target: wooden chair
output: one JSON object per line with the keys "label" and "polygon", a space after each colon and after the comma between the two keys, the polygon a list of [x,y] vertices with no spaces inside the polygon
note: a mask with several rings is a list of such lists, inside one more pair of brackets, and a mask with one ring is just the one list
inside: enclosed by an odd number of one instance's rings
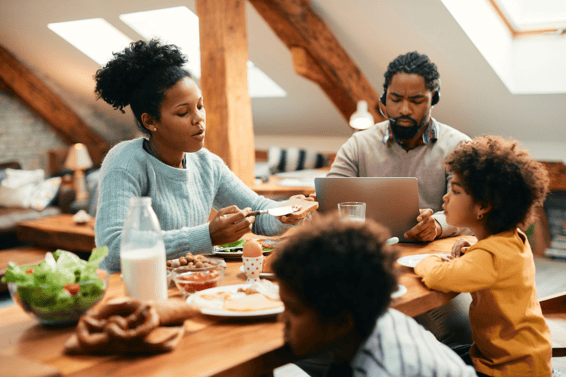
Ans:
{"label": "wooden chair", "polygon": [[566,357],[566,292],[562,292],[560,293],[546,297],[540,300],[541,309],[549,327],[551,332],[552,342],[552,357]]}

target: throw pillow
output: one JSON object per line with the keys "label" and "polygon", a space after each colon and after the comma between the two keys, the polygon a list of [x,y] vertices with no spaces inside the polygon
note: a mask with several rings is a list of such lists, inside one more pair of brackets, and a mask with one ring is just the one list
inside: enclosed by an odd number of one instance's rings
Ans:
{"label": "throw pillow", "polygon": [[38,184],[44,180],[45,173],[42,169],[30,170],[6,169],[6,177],[0,183],[0,206],[9,207],[14,207],[29,208],[32,194]]}
{"label": "throw pillow", "polygon": [[30,207],[38,211],[42,211],[53,202],[57,195],[61,184],[62,178],[60,177],[54,177],[44,181],[38,185],[36,187],[31,197],[30,202]]}
{"label": "throw pillow", "polygon": [[307,169],[314,169],[324,167],[328,162],[328,158],[322,154],[315,151],[295,148],[282,149],[278,147],[271,147],[268,151],[268,164],[271,175],[280,172],[293,171]]}

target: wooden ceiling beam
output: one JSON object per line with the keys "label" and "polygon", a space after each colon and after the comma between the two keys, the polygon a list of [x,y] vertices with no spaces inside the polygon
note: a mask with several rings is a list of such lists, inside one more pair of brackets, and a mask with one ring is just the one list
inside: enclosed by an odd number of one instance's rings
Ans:
{"label": "wooden ceiling beam", "polygon": [[2,91],[11,95],[15,94],[13,92],[1,78],[0,79],[0,91]]}
{"label": "wooden ceiling beam", "polygon": [[379,101],[379,95],[341,45],[326,24],[313,10],[308,0],[248,0],[292,53],[294,69],[300,75],[317,83],[332,101],[347,121],[355,110],[358,101],[363,100],[368,101],[368,109],[376,121],[386,120],[378,111]]}
{"label": "wooden ceiling beam", "polygon": [[255,156],[251,101],[248,91],[247,71],[248,51],[245,0],[196,0],[196,8],[199,19],[201,63],[201,73],[200,84],[207,113],[207,124],[205,146],[212,152],[221,157],[234,173],[247,185],[252,185],[254,181],[254,170]]}
{"label": "wooden ceiling beam", "polygon": [[77,114],[37,77],[4,48],[0,45],[0,80],[21,100],[23,104],[45,121],[57,134],[63,141],[69,144],[82,143],[86,146],[92,159],[95,164],[101,163],[104,156],[109,149],[107,142],[92,130]]}

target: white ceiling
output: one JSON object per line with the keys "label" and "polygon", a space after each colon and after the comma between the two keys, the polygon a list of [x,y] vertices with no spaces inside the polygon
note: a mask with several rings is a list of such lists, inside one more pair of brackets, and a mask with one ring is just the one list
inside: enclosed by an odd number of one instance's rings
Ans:
{"label": "white ceiling", "polygon": [[[381,93],[384,72],[389,62],[400,54],[414,50],[428,54],[438,66],[442,78],[441,101],[432,112],[435,118],[473,136],[489,133],[515,138],[524,142],[566,144],[566,94],[512,95],[439,0],[311,0],[312,7],[327,24],[376,90]],[[87,1],[65,0],[0,0],[0,43],[42,79],[77,111],[94,130],[111,142],[130,136],[134,129],[132,113],[123,115],[102,101],[95,101],[93,76],[99,66],[47,28],[47,23],[101,17],[135,40],[142,38],[117,18],[119,14],[182,5],[194,10],[194,1],[162,0],[95,0]],[[289,93],[286,98],[252,99],[253,122],[256,135],[272,135],[326,137],[348,137],[351,133],[346,122],[318,86],[294,74],[290,54],[253,7],[248,4],[249,59]]]}

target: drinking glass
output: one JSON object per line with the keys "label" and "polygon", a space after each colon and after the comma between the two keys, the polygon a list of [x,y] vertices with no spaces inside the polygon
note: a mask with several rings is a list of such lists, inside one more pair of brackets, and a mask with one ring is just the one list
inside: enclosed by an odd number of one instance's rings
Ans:
{"label": "drinking glass", "polygon": [[341,217],[347,220],[352,221],[357,221],[361,222],[365,221],[366,203],[362,202],[343,202],[338,204],[338,210]]}

